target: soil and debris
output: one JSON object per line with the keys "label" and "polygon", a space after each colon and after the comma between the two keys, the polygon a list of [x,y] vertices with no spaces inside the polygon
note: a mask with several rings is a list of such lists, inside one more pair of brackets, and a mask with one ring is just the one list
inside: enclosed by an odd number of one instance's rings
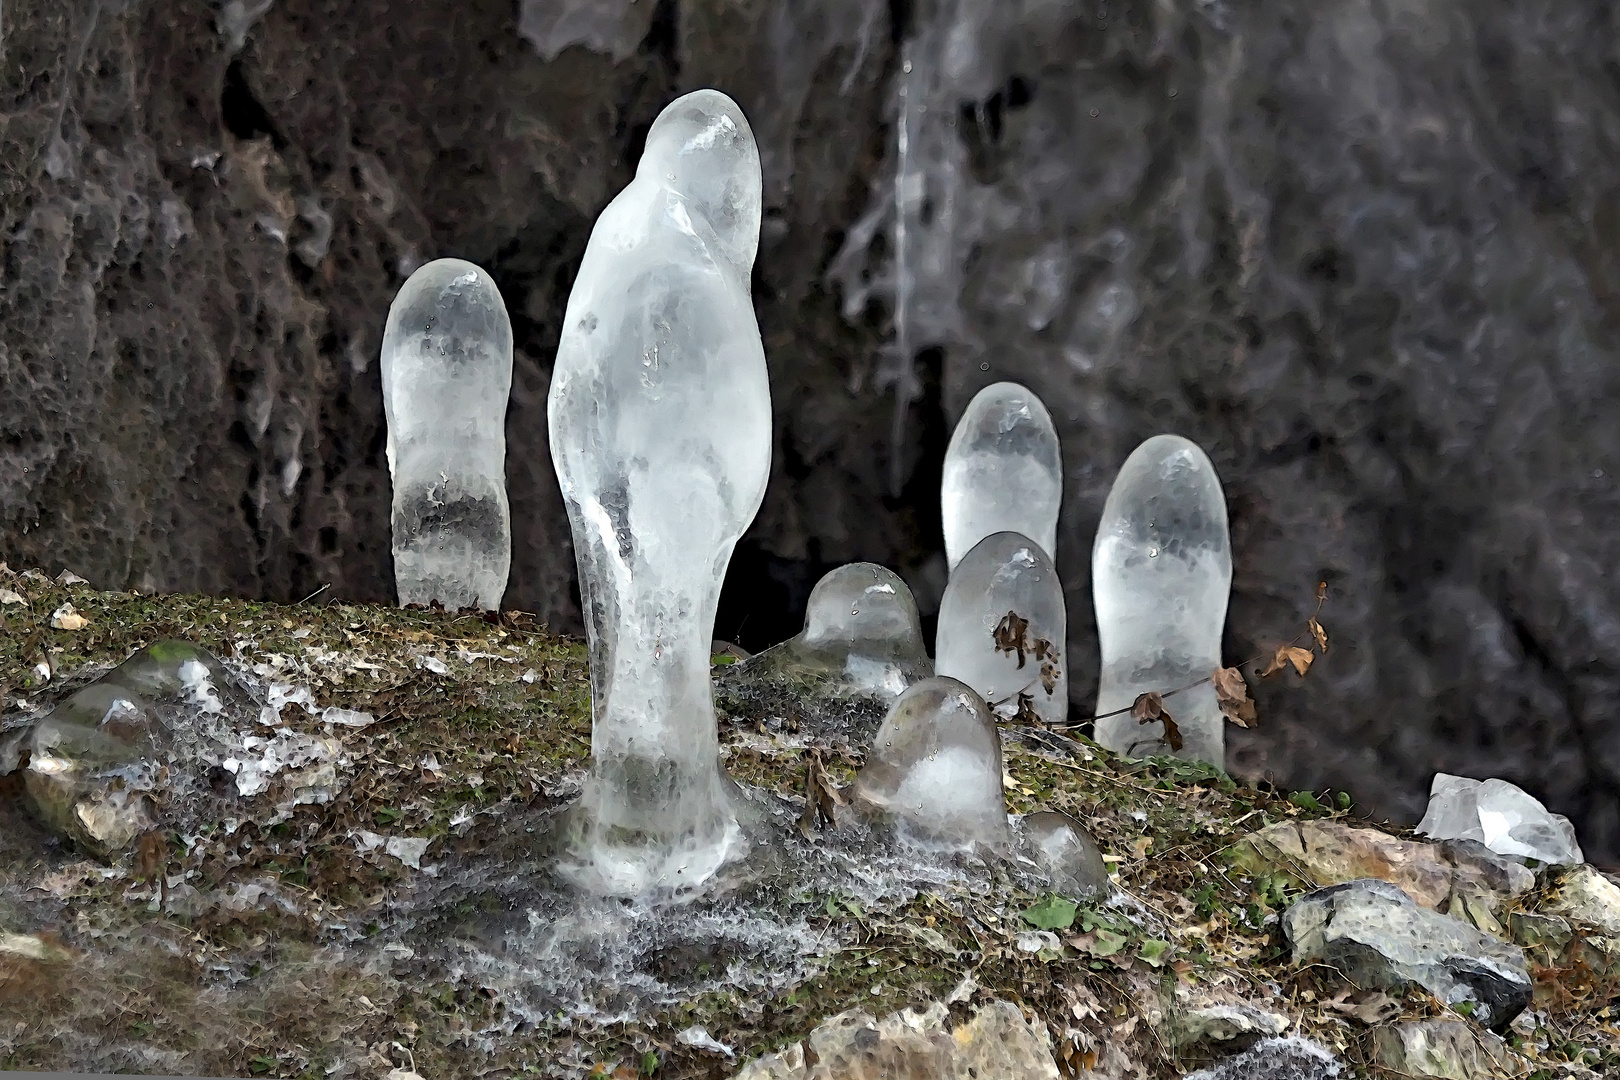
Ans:
{"label": "soil and debris", "polygon": [[[1374,1077],[1377,1025],[1457,1016],[1425,992],[1359,991],[1328,967],[1292,968],[1278,932],[1279,914],[1312,883],[1308,874],[1247,871],[1233,850],[1238,839],[1282,822],[1355,819],[1350,794],[1246,788],[1209,767],[1166,759],[1124,762],[1087,740],[1024,726],[1005,729],[1006,792],[1010,811],[1064,810],[1093,831],[1119,888],[1111,899],[1077,902],[1028,887],[1028,879],[967,858],[950,873],[902,887],[819,892],[762,885],[671,914],[608,903],[569,939],[577,953],[598,929],[681,992],[611,1000],[555,987],[499,946],[545,934],[545,898],[520,893],[544,821],[577,792],[590,747],[585,649],[516,611],[486,616],[344,604],[324,596],[293,607],[227,599],[98,592],[70,577],[0,570],[0,729],[12,729],[151,643],[175,637],[195,642],[246,675],[311,691],[282,705],[279,721],[297,734],[338,742],[341,779],[325,801],[285,805],[224,790],[215,819],[151,832],[113,858],[97,859],[60,841],[27,814],[16,776],[0,778],[0,1069],[319,1078],[378,1077],[406,1067],[422,1076],[729,1077],[749,1058],[789,1046],[826,1018],[857,1005],[876,1015],[943,1000],[958,1023],[991,998],[1009,999],[1048,1027],[1065,1074],[1078,1076],[1124,1052],[1151,1077],[1175,1077],[1213,1063],[1285,1023]],[[850,783],[882,708],[818,705],[737,690],[718,695],[727,770],[817,858],[834,863],[856,849],[860,825],[825,789]],[[1539,1078],[1620,1071],[1620,967],[1596,965],[1579,932],[1530,953],[1536,1000],[1506,1034]],[[1500,919],[1527,925],[1561,874],[1549,869]],[[717,934],[677,933],[682,921],[732,918]],[[807,792],[824,796],[804,837],[796,833]],[[747,908],[776,935],[737,928]]]}

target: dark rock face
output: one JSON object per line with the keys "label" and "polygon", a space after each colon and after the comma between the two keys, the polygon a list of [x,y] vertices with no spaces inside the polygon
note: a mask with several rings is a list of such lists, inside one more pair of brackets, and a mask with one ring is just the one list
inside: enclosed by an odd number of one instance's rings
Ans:
{"label": "dark rock face", "polygon": [[832,0],[793,5],[723,0],[397,2],[320,0],[178,5],[139,0],[7,3],[0,89],[0,558],[78,571],[99,585],[301,597],[330,582],[333,595],[387,600],[392,587],[377,347],[391,294],[421,260],[454,253],[492,271],[512,313],[518,354],[507,434],[515,547],[508,603],[575,626],[568,533],[546,448],[545,393],[562,307],[596,213],[628,179],[650,120],[679,91],[715,84],[745,107],[761,145],[768,201],[755,292],[773,378],[778,434],[770,495],[735,560],[718,633],[753,649],[797,632],[809,588],[832,565],[864,558],[899,570],[928,613],[944,585],[936,485],[949,425],[982,384],[1015,378],[1041,394],[1061,431],[1068,482],[1057,555],[1068,590],[1073,702],[1089,712],[1097,667],[1089,588],[1090,539],[1115,470],[1143,437],[1174,430],[1206,446],[1227,484],[1236,561],[1227,658],[1238,661],[1293,636],[1325,579],[1333,650],[1300,688],[1260,686],[1261,729],[1232,735],[1234,767],[1301,786],[1345,786],[1369,809],[1416,820],[1433,770],[1509,779],[1575,820],[1590,859],[1620,856],[1620,592],[1611,575],[1620,555],[1617,164],[1620,146],[1612,5],[1408,0],[1393,4],[1107,3]]}

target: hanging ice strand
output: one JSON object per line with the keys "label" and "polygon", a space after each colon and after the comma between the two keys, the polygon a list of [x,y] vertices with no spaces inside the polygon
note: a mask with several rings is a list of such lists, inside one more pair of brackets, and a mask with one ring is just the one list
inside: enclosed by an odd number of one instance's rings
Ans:
{"label": "hanging ice strand", "polygon": [[1034,392],[1012,381],[988,385],[972,399],[955,428],[945,456],[942,484],[942,517],[948,567],[953,571],[970,549],[985,537],[1003,530],[1020,533],[1037,543],[1054,561],[1057,525],[1062,489],[1059,440],[1047,409]]}
{"label": "hanging ice strand", "polygon": [[757,512],[768,479],[771,445],[771,408],[765,361],[749,288],[761,217],[761,173],[752,130],[735,102],[715,90],[701,90],[677,99],[654,121],[634,180],[604,209],[593,230],[567,306],[549,398],[550,446],[574,537],[590,654],[593,722],[591,775],[569,826],[572,873],[587,887],[619,895],[700,883],[724,862],[738,830],[719,760],[717,728],[710,688],[710,647],[719,591],[736,541]]}
{"label": "hanging ice strand", "polygon": [[[1183,735],[1184,745],[1176,755],[1225,767],[1223,719],[1210,677],[1220,665],[1221,641],[1232,575],[1226,500],[1210,458],[1194,443],[1175,435],[1159,435],[1145,441],[1126,459],[1105,503],[1093,550],[1093,589],[1101,655],[1098,715],[1129,708],[1140,694],[1197,685],[1163,700]],[[1160,739],[1164,730],[1158,722],[1142,725],[1128,712],[1096,721],[1096,740],[1110,749],[1136,757],[1172,753]]]}
{"label": "hanging ice strand", "polygon": [[492,279],[474,264],[456,259],[439,259],[422,266],[405,282],[391,305],[382,344],[381,373],[388,435],[386,452],[393,485],[392,548],[399,604],[438,602],[451,611],[465,607],[498,608],[507,585],[512,545],[505,475],[505,418],[512,376],[512,336],[506,308]]}

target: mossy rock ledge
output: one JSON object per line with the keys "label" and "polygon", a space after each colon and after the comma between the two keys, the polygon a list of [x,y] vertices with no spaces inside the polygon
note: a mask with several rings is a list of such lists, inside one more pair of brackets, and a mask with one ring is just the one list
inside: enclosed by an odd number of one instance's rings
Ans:
{"label": "mossy rock ledge", "polygon": [[[1111,897],[1076,901],[1027,888],[1025,879],[972,856],[918,888],[861,891],[754,883],[732,895],[654,910],[613,902],[582,921],[534,892],[526,875],[553,815],[577,793],[590,748],[586,651],[518,611],[486,616],[356,605],[322,596],[300,605],[97,591],[68,575],[0,568],[0,738],[17,731],[145,646],[178,638],[208,649],[259,700],[277,686],[279,708],[250,722],[254,754],[303,746],[243,794],[243,761],[176,763],[188,782],[150,807],[155,828],[102,852],[53,832],[33,809],[23,765],[0,777],[0,1069],[213,1076],[366,1077],[892,1077],[952,1075],[989,1040],[1009,1076],[1620,1076],[1620,894],[1612,876],[1590,867],[1507,867],[1356,816],[1349,796],[1248,788],[1211,769],[1165,759],[1123,761],[1085,740],[1004,729],[1009,811],[1063,810],[1092,830],[1115,878]],[[1417,985],[1357,988],[1329,963],[1297,964],[1280,929],[1284,911],[1311,890],[1368,875],[1403,883],[1418,903],[1520,946],[1534,990],[1530,1005],[1495,1034]],[[861,761],[861,740],[836,734],[841,709],[856,732],[872,727],[882,708],[793,702],[791,685],[751,692],[730,673],[717,694],[726,767],[752,800],[790,818],[803,806],[812,750],[832,780],[848,785]],[[510,949],[520,930],[581,971],[618,962],[594,937],[641,943],[622,986],[567,987],[544,956]],[[830,852],[857,820],[793,842]]]}

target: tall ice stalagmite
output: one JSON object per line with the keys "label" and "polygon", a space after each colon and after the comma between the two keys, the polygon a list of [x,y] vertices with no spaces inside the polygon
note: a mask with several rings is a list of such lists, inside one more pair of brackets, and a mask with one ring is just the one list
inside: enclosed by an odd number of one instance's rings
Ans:
{"label": "tall ice stalagmite", "polygon": [[1062,488],[1060,444],[1047,408],[1034,393],[1018,383],[1002,382],[985,387],[973,398],[955,428],[944,459],[941,507],[948,566],[954,571],[968,551],[986,536],[1006,530],[1021,533],[1039,544],[1050,558],[1056,559],[1055,543]]}
{"label": "tall ice stalagmite", "polygon": [[512,333],[503,300],[490,276],[474,264],[457,259],[438,259],[419,268],[400,289],[390,308],[382,345],[381,372],[388,433],[387,458],[393,483],[392,546],[398,600],[400,604],[439,602],[450,611],[472,606],[496,610],[506,589],[511,557],[511,530],[505,474],[505,418],[512,376]]}
{"label": "tall ice stalagmite", "polygon": [[771,407],[765,360],[749,287],[761,216],[761,174],[754,137],[738,106],[718,91],[701,90],[676,99],[654,121],[634,180],[604,209],[593,231],[567,306],[549,398],[550,445],[574,538],[590,653],[593,715],[592,772],[570,828],[578,879],[601,892],[629,893],[697,884],[724,862],[739,830],[719,763],[717,729],[710,688],[710,646],[719,593],[735,543],[756,514],[765,490],[771,454]]}
{"label": "tall ice stalagmite", "polygon": [[[1176,755],[1225,767],[1223,719],[1210,677],[1221,664],[1221,643],[1232,574],[1226,502],[1218,476],[1205,452],[1186,438],[1160,434],[1143,442],[1124,463],[1106,501],[1093,549],[1093,592],[1101,655],[1098,715],[1129,707],[1141,693],[1170,691],[1197,682],[1195,687],[1163,699],[1183,735],[1184,746]],[[1096,740],[1110,749],[1138,757],[1172,752],[1161,740],[1164,728],[1157,722],[1141,726],[1128,712],[1096,721]]]}

